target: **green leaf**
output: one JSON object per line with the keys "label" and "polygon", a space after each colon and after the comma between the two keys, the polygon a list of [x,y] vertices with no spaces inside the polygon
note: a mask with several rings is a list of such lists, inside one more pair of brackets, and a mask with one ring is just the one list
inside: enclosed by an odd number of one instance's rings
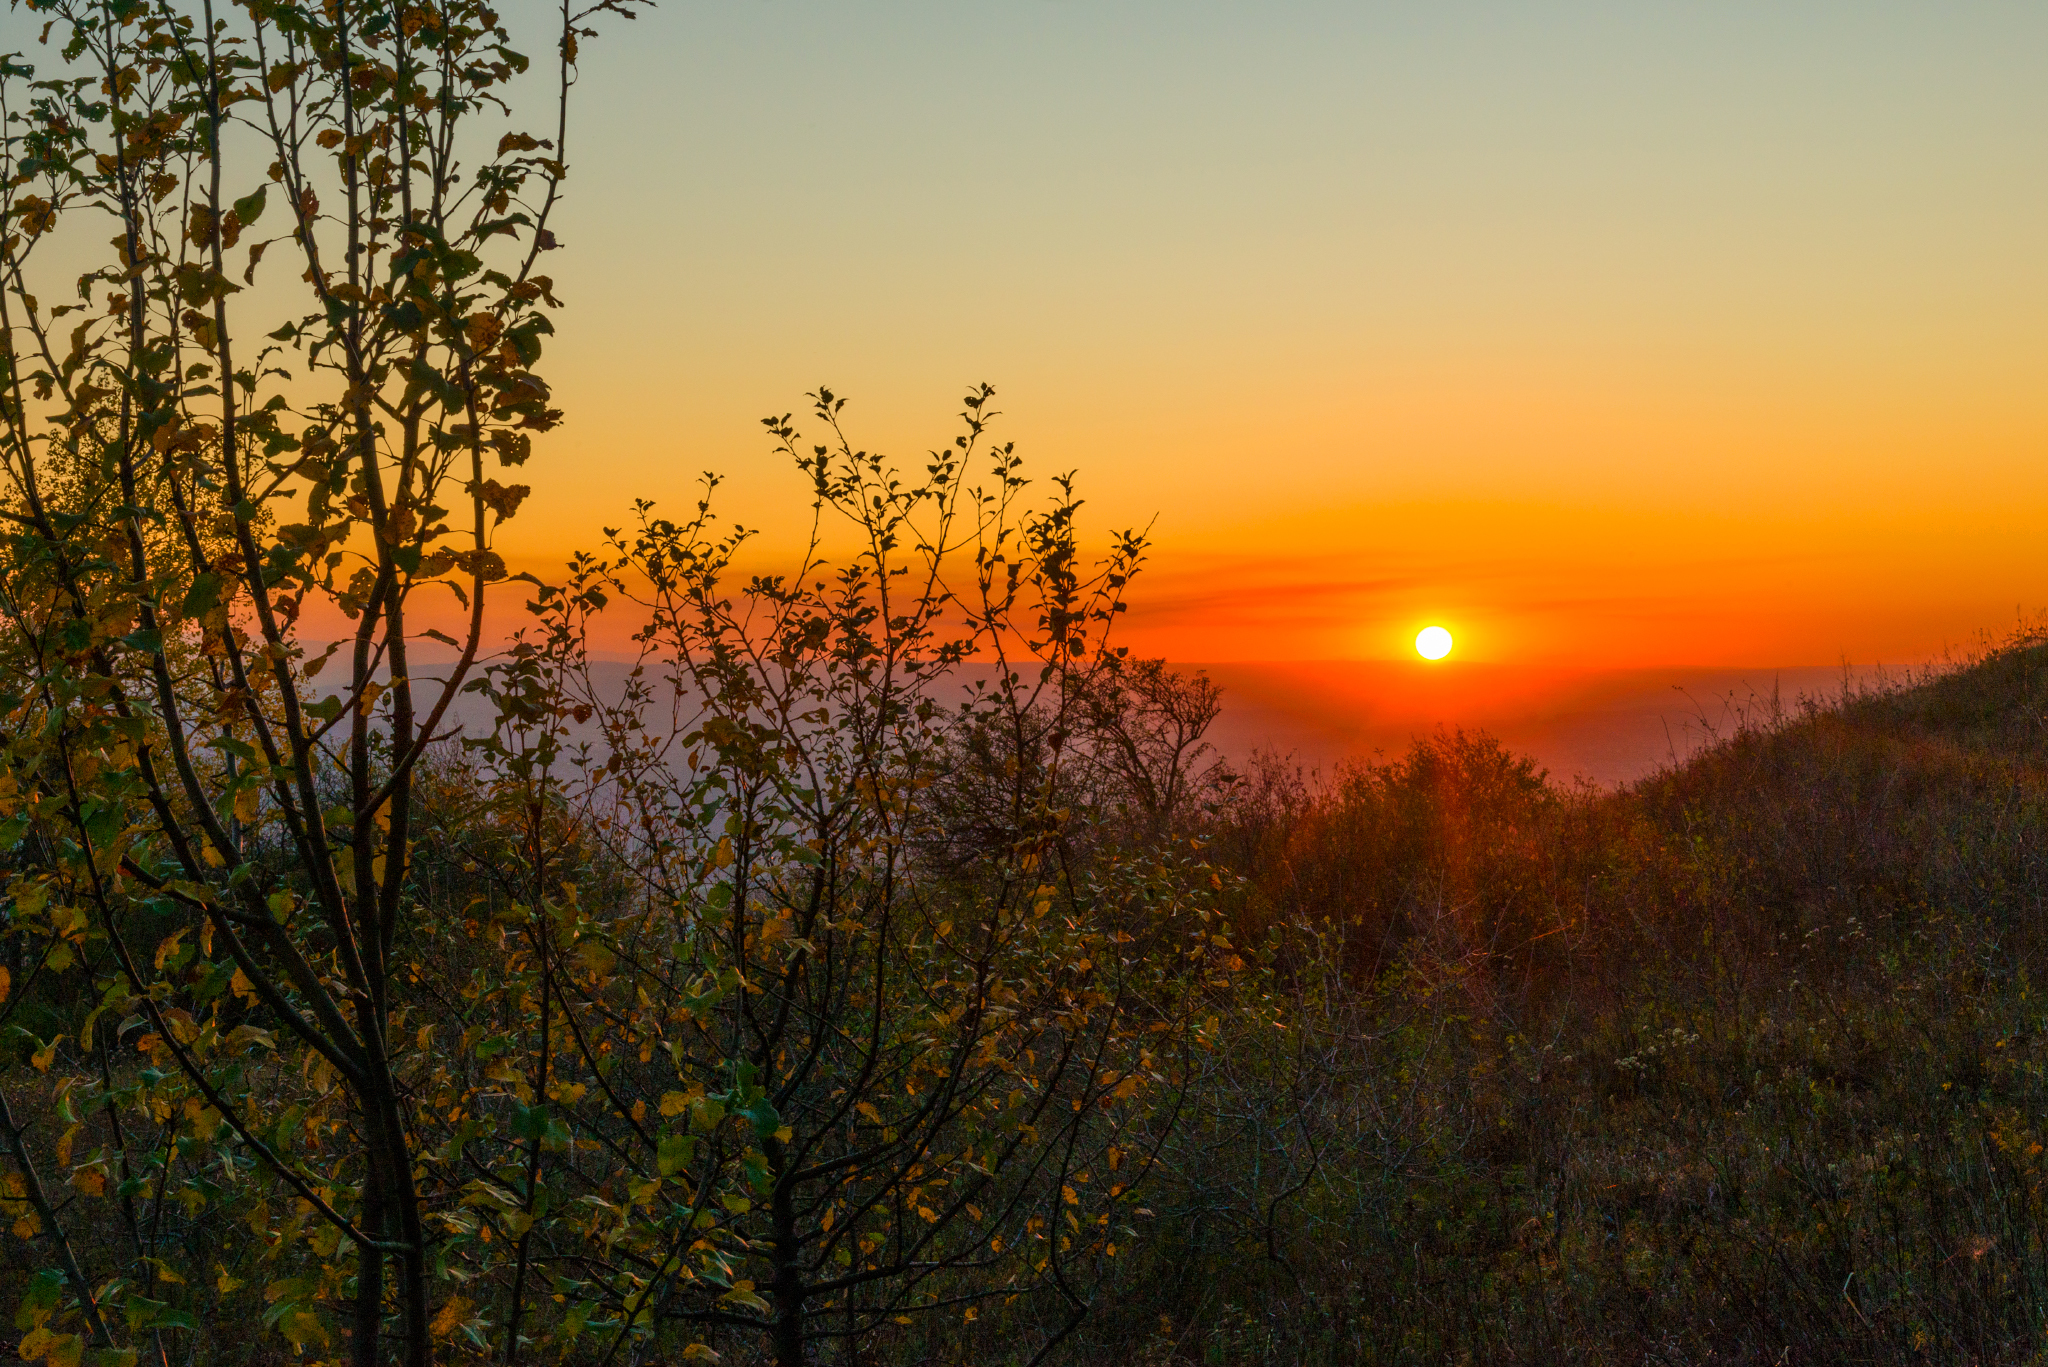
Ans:
{"label": "green leaf", "polygon": [[220,576],[209,571],[198,575],[182,604],[182,611],[187,616],[199,616],[211,611],[219,606],[222,584]]}
{"label": "green leaf", "polygon": [[46,1320],[60,1302],[64,1283],[64,1273],[56,1267],[46,1267],[30,1278],[27,1289],[23,1292],[14,1317],[15,1328],[27,1329]]}
{"label": "green leaf", "polygon": [[742,1111],[751,1121],[758,1137],[765,1139],[772,1136],[782,1126],[781,1118],[764,1094]]}
{"label": "green leaf", "polygon": [[667,1134],[659,1141],[657,1155],[658,1170],[664,1178],[686,1168],[692,1160],[696,1144],[696,1137],[683,1134]]}
{"label": "green leaf", "polygon": [[549,1107],[544,1103],[529,1108],[513,1101],[513,1131],[522,1138],[538,1140],[545,1137],[548,1127]]}

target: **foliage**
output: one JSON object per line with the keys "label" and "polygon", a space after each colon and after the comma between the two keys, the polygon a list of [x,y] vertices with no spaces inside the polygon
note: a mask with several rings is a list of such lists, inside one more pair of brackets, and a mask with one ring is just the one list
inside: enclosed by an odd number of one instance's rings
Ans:
{"label": "foliage", "polygon": [[[525,924],[542,986],[513,1013],[542,1043],[535,1088],[568,1131],[597,1137],[614,1174],[583,1250],[551,1231],[545,1258],[555,1280],[624,1326],[686,1327],[725,1347],[767,1340],[777,1363],[807,1363],[825,1345],[847,1362],[926,1316],[963,1324],[1021,1302],[1046,1323],[1037,1357],[1072,1331],[1120,1241],[1161,1132],[1146,1122],[1172,1099],[1203,1030],[1204,995],[1236,962],[1204,899],[1218,881],[1186,840],[1133,843],[1105,830],[1104,798],[1067,775],[1143,722],[1101,701],[1130,666],[1102,641],[1142,547],[1124,536],[1101,567],[1083,571],[1067,483],[1045,510],[1021,510],[1024,481],[1010,446],[990,449],[985,485],[972,482],[989,419],[986,388],[968,395],[964,434],[916,480],[851,447],[837,427],[843,401],[821,390],[815,407],[835,441],[803,455],[786,417],[768,422],[781,450],[812,475],[818,516],[810,549],[790,576],[739,576],[745,533],[720,529],[708,495],[684,524],[641,504],[637,525],[535,600],[539,622],[486,681],[501,724],[469,744],[514,844],[462,836],[464,859],[528,881],[505,918]],[[536,1123],[525,1170],[496,1179],[500,1204],[558,1203],[590,1179]],[[592,616],[637,611],[639,655],[618,690],[586,652]],[[835,566],[820,549],[831,518],[853,530],[857,554]],[[581,867],[610,880],[602,895],[558,880]]]}
{"label": "foliage", "polygon": [[[1623,794],[1560,788],[1485,736],[1445,735],[1320,781],[1269,761],[1233,775],[1204,746],[1218,691],[1113,644],[1144,538],[1125,532],[1091,560],[1071,478],[1035,490],[977,388],[953,443],[908,471],[851,443],[833,393],[766,428],[813,488],[809,543],[783,574],[714,511],[716,479],[681,521],[646,503],[553,586],[529,579],[529,625],[501,652],[483,637],[485,597],[509,586],[493,537],[530,491],[500,481],[560,419],[538,367],[557,301],[541,263],[566,175],[567,98],[595,15],[633,18],[633,0],[564,7],[552,27],[550,137],[515,125],[532,64],[484,4],[36,2],[49,70],[4,59],[0,177],[0,718],[0,1282],[26,1359],[50,1362],[841,1362],[2032,1361],[2048,1294],[2040,1008],[2048,648],[2030,639],[1949,674],[1774,716]],[[605,615],[628,617],[637,654],[621,671],[590,653]]]}
{"label": "foliage", "polygon": [[[248,1281],[256,1318],[298,1349],[350,1340],[357,1361],[377,1361],[389,1311],[408,1361],[423,1363],[456,1325],[429,1287],[441,1270],[421,1216],[437,1174],[412,1101],[428,1035],[413,1036],[404,986],[419,975],[411,859],[419,767],[479,650],[485,586],[505,573],[489,537],[525,493],[485,475],[486,453],[516,465],[558,417],[535,370],[554,299],[538,263],[566,171],[559,143],[514,130],[480,143],[528,62],[488,6],[94,4],[36,3],[52,72],[6,58],[0,304],[10,534],[0,556],[7,667],[6,836],[20,847],[9,926],[26,1022],[9,1022],[32,1064],[56,1078],[59,1165],[80,1197],[116,1205],[120,1274],[96,1279],[35,1177],[19,1124],[2,1115],[33,1210],[16,1228],[47,1240],[64,1275],[26,1302],[24,1355],[123,1361],[196,1323],[187,1302],[212,1257],[222,1295]],[[447,635],[410,624],[417,594],[440,591],[470,607],[459,658],[437,683],[416,665],[419,637]],[[343,643],[309,657],[298,625],[310,610],[353,621],[342,686],[323,697],[310,682]],[[564,116],[580,41],[596,8],[630,16],[627,0],[561,11],[553,84]],[[94,224],[114,227],[110,254],[86,249]]]}
{"label": "foliage", "polygon": [[[1200,736],[1159,751],[1116,679],[1162,698],[1176,685],[1105,643],[1143,544],[1125,535],[1099,567],[1080,552],[1071,484],[1034,512],[1015,452],[985,445],[987,389],[969,395],[968,434],[915,480],[846,445],[801,456],[786,418],[774,438],[815,479],[818,519],[848,515],[859,549],[835,567],[816,543],[793,577],[732,583],[744,536],[654,516],[532,597],[533,631],[494,660],[483,637],[484,600],[507,571],[491,540],[528,491],[493,477],[561,419],[536,368],[556,301],[541,262],[565,176],[566,102],[594,14],[634,17],[630,0],[559,11],[550,138],[509,123],[530,62],[487,6],[53,4],[38,4],[55,74],[7,58],[1,309],[8,534],[0,549],[7,899],[0,1013],[14,1066],[0,1083],[7,1214],[22,1356],[53,1361],[709,1358],[723,1347],[807,1362],[826,1343],[846,1361],[924,1317],[1010,1313],[1020,1343],[1049,1348],[1071,1330],[1120,1239],[1230,950],[1205,908],[1219,882],[1171,825]],[[605,605],[642,613],[644,656],[623,698],[596,687],[584,633]],[[1123,840],[1090,765],[1116,741],[1123,775],[1157,783],[1152,839]],[[95,221],[119,228],[104,260],[80,239]]]}
{"label": "foliage", "polygon": [[1189,1119],[1164,1148],[1153,1232],[1119,1274],[1116,1313],[1089,1322],[1079,1360],[1178,1362],[2033,1362],[2041,1351],[2048,1219],[2042,1200],[2041,925],[2048,804],[2037,721],[2048,698],[2048,646],[2024,638],[1963,669],[1761,716],[1691,761],[1617,794],[1550,788],[1484,737],[1427,737],[1408,758],[1350,769],[1319,785],[1273,768],[1253,774],[1212,835],[1212,854],[1239,871],[1232,914],[1268,972],[1238,977],[1241,1003],[1189,1086]]}

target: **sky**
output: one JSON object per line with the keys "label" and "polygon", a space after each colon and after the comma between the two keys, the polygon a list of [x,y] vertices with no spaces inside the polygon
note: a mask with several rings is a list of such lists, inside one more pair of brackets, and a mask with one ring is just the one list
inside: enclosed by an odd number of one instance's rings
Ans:
{"label": "sky", "polygon": [[724,507],[786,550],[807,514],[803,481],[772,457],[757,419],[795,409],[821,382],[846,395],[855,439],[912,461],[950,440],[966,386],[993,383],[1003,432],[1041,474],[1077,469],[1095,530],[1150,524],[1156,543],[1126,638],[1142,652],[1199,661],[1368,661],[1405,656],[1420,625],[1450,626],[1463,662],[1611,668],[1908,663],[2004,630],[2048,604],[2048,5],[1771,2],[1217,4],[1056,0],[915,4],[741,0],[660,7],[586,46],[554,272],[566,303],[546,368],[569,419],[520,474],[537,491],[500,543],[515,566],[545,573],[641,496],[680,506],[707,468],[725,474]]}

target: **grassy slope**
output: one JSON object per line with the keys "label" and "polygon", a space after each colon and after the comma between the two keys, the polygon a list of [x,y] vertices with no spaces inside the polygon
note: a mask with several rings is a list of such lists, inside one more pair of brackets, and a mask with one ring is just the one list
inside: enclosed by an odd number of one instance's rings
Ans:
{"label": "grassy slope", "polygon": [[1157,1201],[1156,1237],[1093,1332],[1097,1360],[1229,1362],[2030,1362],[2048,1305],[2048,1095],[2039,992],[2048,906],[2048,644],[2023,643],[1940,677],[1782,716],[1622,795],[1558,794],[1486,742],[1451,736],[1315,794],[1269,773],[1219,842],[1246,873],[1245,931],[1310,925],[1276,944],[1284,1034],[1244,1028],[1197,1100],[1202,1122],[1174,1152],[1175,1182]]}

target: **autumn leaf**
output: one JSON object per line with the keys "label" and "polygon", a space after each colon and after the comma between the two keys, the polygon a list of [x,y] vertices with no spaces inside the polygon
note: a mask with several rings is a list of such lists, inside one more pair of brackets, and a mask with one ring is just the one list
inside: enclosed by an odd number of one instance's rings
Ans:
{"label": "autumn leaf", "polygon": [[328,1340],[328,1335],[316,1312],[303,1306],[294,1306],[279,1318],[278,1327],[296,1351],[303,1351],[306,1344],[316,1342],[324,1345]]}
{"label": "autumn leaf", "polygon": [[522,484],[503,485],[494,479],[485,479],[480,482],[472,481],[467,487],[468,492],[496,514],[499,521],[510,519],[524,500],[531,492],[530,487]]}
{"label": "autumn leaf", "polygon": [[473,1304],[459,1295],[450,1299],[435,1316],[430,1326],[430,1334],[436,1339],[448,1337],[465,1322]]}

